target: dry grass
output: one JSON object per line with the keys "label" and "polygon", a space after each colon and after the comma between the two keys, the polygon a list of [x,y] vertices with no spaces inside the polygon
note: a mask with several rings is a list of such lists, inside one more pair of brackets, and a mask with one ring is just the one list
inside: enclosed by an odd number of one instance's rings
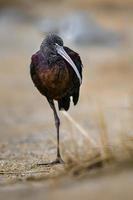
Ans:
{"label": "dry grass", "polygon": [[[75,148],[75,152],[71,152],[71,148],[69,148],[70,140],[68,140],[67,148],[68,148],[67,152],[64,151],[64,154],[66,163],[65,165],[45,166],[36,166],[40,159],[42,162],[44,159],[41,155],[37,155],[33,153],[29,153],[26,157],[22,152],[20,152],[22,159],[13,154],[4,159],[0,161],[0,172],[1,178],[0,185],[4,185],[17,183],[21,181],[33,181],[56,180],[56,181],[65,177],[75,178],[77,177],[78,179],[84,177],[92,171],[97,172],[101,169],[103,169],[108,166],[116,165],[119,166],[118,163],[127,163],[132,165],[133,159],[132,160],[133,152],[133,137],[125,134],[122,134],[118,144],[117,142],[117,149],[115,145],[110,146],[110,142],[108,137],[107,126],[102,112],[101,110],[96,113],[96,115],[98,126],[98,130],[100,134],[100,145],[96,144],[96,143],[88,134],[81,125],[74,120],[70,115],[65,112],[62,113],[72,126],[76,127],[79,133],[83,138],[83,146],[79,145]],[[4,145],[1,145],[0,150],[6,152],[6,148],[9,148],[9,146],[5,147]],[[52,143],[56,146],[56,141],[52,139]],[[62,143],[62,153],[64,148]],[[72,142],[77,143],[73,140]],[[26,145],[26,141],[24,145],[22,146]],[[82,150],[79,152],[78,150]],[[19,145],[19,139],[18,142]],[[72,145],[75,146],[75,144]]]}

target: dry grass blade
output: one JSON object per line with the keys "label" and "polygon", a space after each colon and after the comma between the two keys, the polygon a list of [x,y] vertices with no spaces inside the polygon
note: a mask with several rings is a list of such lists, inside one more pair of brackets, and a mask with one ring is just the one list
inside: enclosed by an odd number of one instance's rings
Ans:
{"label": "dry grass blade", "polygon": [[97,119],[100,132],[101,147],[101,151],[102,159],[105,160],[111,160],[109,159],[113,158],[112,152],[110,148],[109,140],[108,135],[107,127],[104,116],[102,109],[99,106],[99,109],[97,113]]}
{"label": "dry grass blade", "polygon": [[75,121],[70,115],[70,113],[69,115],[66,111],[62,111],[63,115],[76,127],[83,136],[85,136],[88,141],[92,146],[93,144],[93,147],[97,148],[98,147],[96,143],[89,135],[83,128],[80,124]]}

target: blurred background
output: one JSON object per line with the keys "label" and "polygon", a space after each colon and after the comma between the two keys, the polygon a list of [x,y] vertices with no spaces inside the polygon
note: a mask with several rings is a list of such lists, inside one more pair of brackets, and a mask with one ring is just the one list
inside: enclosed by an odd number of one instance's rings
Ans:
{"label": "blurred background", "polygon": [[[39,0],[0,0],[0,139],[0,153],[1,159],[7,159],[14,157],[16,159],[27,159],[23,156],[31,156],[31,152],[40,157],[45,157],[49,154],[50,158],[54,157],[56,150],[50,138],[56,139],[55,130],[52,112],[46,100],[41,96],[33,85],[29,74],[30,56],[38,50],[43,39],[50,32],[56,33],[63,38],[65,45],[79,53],[84,66],[83,71],[83,83],[81,89],[80,99],[77,107],[71,106],[69,113],[85,130],[96,142],[100,146],[99,114],[103,118],[109,140],[109,145],[113,145],[117,148],[121,137],[133,137],[133,0],[70,0],[51,0],[47,1]],[[61,137],[64,155],[67,151],[69,141],[73,138],[77,146],[75,147],[70,146],[70,151],[75,152],[75,148],[79,147],[83,145],[80,134],[67,120],[61,113]],[[123,153],[120,148],[117,152],[119,157],[120,153]],[[121,200],[125,197],[122,192]],[[124,183],[125,178],[121,177]],[[129,185],[124,186],[130,189]],[[131,175],[129,175],[128,184]],[[1,179],[2,184],[4,179]]]}

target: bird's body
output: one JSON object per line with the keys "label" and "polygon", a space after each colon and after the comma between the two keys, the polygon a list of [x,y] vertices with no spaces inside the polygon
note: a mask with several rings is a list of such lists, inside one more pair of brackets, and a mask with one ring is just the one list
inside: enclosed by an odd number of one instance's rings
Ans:
{"label": "bird's body", "polygon": [[[79,95],[80,86],[82,78],[82,65],[81,60],[78,54],[72,50],[67,47],[63,47],[63,42],[61,38],[53,34],[48,36],[47,37],[43,42],[41,46],[39,51],[32,56],[31,61],[30,69],[31,77],[35,85],[42,95],[44,95],[47,99],[50,105],[54,112],[55,121],[57,130],[57,138],[59,141],[59,126],[60,122],[54,105],[54,100],[58,101],[58,104],[59,110],[64,109],[64,110],[68,110],[70,105],[70,98],[72,95],[74,105],[76,105],[78,101]],[[60,163],[61,159],[59,148],[59,142],[58,140],[57,158],[55,163]]]}
{"label": "bird's body", "polygon": [[[77,78],[75,73],[68,62],[63,58],[59,55],[55,55],[54,62],[49,62],[48,58],[44,55],[43,55],[41,51],[38,51],[37,53],[32,56],[31,69],[31,76],[33,81],[35,85],[41,93],[42,94],[47,97],[51,99],[57,100],[59,104],[63,98],[67,99],[70,103],[70,98],[72,95],[74,103],[75,104],[76,104],[78,100],[79,92],[79,88],[80,86],[78,78]],[[65,49],[68,54],[74,61],[81,75],[82,70],[81,61],[79,55],[73,51],[66,47],[65,48]],[[59,108],[62,109],[69,110],[62,107],[63,108]]]}

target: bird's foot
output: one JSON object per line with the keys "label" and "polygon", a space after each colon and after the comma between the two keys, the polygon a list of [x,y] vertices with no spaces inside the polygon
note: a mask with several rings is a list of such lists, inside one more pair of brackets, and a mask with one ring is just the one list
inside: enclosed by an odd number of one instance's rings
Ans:
{"label": "bird's foot", "polygon": [[38,163],[37,166],[45,165],[46,166],[60,164],[65,164],[65,163],[62,159],[61,157],[57,157],[56,160],[52,161],[53,162],[43,163]]}

